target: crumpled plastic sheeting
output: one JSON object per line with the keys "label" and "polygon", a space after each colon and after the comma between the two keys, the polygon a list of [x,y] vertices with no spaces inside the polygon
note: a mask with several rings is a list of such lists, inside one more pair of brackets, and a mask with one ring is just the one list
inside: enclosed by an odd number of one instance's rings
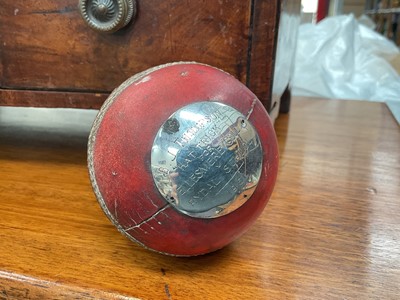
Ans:
{"label": "crumpled plastic sheeting", "polygon": [[312,24],[304,24],[300,26],[294,73],[292,80],[292,94],[299,96],[309,96],[339,99],[351,99],[381,101],[400,101],[400,77],[387,61],[399,54],[399,50],[395,44],[369,28],[357,22],[353,15],[344,15],[325,19],[316,25]]}

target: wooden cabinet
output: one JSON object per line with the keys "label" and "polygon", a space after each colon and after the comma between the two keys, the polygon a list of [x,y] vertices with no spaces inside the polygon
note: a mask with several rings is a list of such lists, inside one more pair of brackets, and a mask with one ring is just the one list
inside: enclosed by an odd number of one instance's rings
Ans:
{"label": "wooden cabinet", "polygon": [[212,65],[230,73],[247,85],[262,100],[266,107],[270,108],[271,89],[281,1],[275,0],[181,0],[158,1],[154,0],[137,0],[137,14],[133,21],[121,30],[111,34],[97,32],[89,27],[82,18],[78,6],[78,0],[46,0],[42,1],[4,0],[0,7],[0,51],[1,55],[0,68],[0,105],[56,107],[98,108],[110,92],[129,77],[152,66],[177,61],[195,61]]}

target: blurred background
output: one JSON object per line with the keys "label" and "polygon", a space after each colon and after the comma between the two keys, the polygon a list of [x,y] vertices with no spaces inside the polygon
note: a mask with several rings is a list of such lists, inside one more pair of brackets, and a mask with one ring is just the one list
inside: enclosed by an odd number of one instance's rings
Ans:
{"label": "blurred background", "polygon": [[302,8],[302,23],[314,23],[319,21],[328,16],[335,16],[345,14],[353,14],[358,18],[367,15],[376,23],[376,30],[393,40],[398,45],[400,40],[397,34],[397,27],[400,11],[400,0],[301,0]]}
{"label": "blurred background", "polygon": [[399,109],[400,97],[400,54],[399,50],[400,36],[398,32],[398,24],[400,13],[400,0],[302,0],[301,5],[300,26],[299,26],[293,75],[291,84],[293,96],[319,97],[331,99],[365,100],[386,102],[399,121],[400,117]]}

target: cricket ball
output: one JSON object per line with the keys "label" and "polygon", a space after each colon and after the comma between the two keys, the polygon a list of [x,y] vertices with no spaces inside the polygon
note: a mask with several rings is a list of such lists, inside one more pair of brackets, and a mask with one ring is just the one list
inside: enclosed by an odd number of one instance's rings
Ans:
{"label": "cricket ball", "polygon": [[107,216],[122,234],[146,248],[160,253],[178,256],[191,256],[203,254],[222,248],[243,234],[262,212],[270,197],[276,180],[278,165],[278,153],[276,135],[267,112],[260,101],[247,87],[232,76],[216,68],[199,63],[179,62],[151,68],[128,79],[109,96],[97,115],[90,134],[88,148],[88,164],[90,177],[97,200]]}

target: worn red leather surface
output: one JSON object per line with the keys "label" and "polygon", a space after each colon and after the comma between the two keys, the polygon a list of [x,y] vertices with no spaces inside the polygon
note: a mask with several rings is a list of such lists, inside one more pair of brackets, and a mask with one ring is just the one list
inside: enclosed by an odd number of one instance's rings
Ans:
{"label": "worn red leather surface", "polygon": [[[148,248],[163,253],[186,256],[203,254],[221,248],[234,240],[247,230],[262,212],[272,192],[276,179],[278,164],[278,151],[275,133],[266,111],[263,106],[249,89],[233,77],[217,69],[205,65],[186,63],[166,66],[139,77],[122,91],[107,108],[95,133],[92,147],[94,177],[99,191],[104,201],[105,212],[118,228],[129,237]],[[257,131],[263,148],[263,164],[261,178],[255,192],[245,204],[236,210],[222,217],[211,219],[194,218],[179,212],[166,202],[155,186],[150,167],[151,149],[158,130],[173,113],[184,106],[197,101],[217,101],[231,106],[247,117]]]}

